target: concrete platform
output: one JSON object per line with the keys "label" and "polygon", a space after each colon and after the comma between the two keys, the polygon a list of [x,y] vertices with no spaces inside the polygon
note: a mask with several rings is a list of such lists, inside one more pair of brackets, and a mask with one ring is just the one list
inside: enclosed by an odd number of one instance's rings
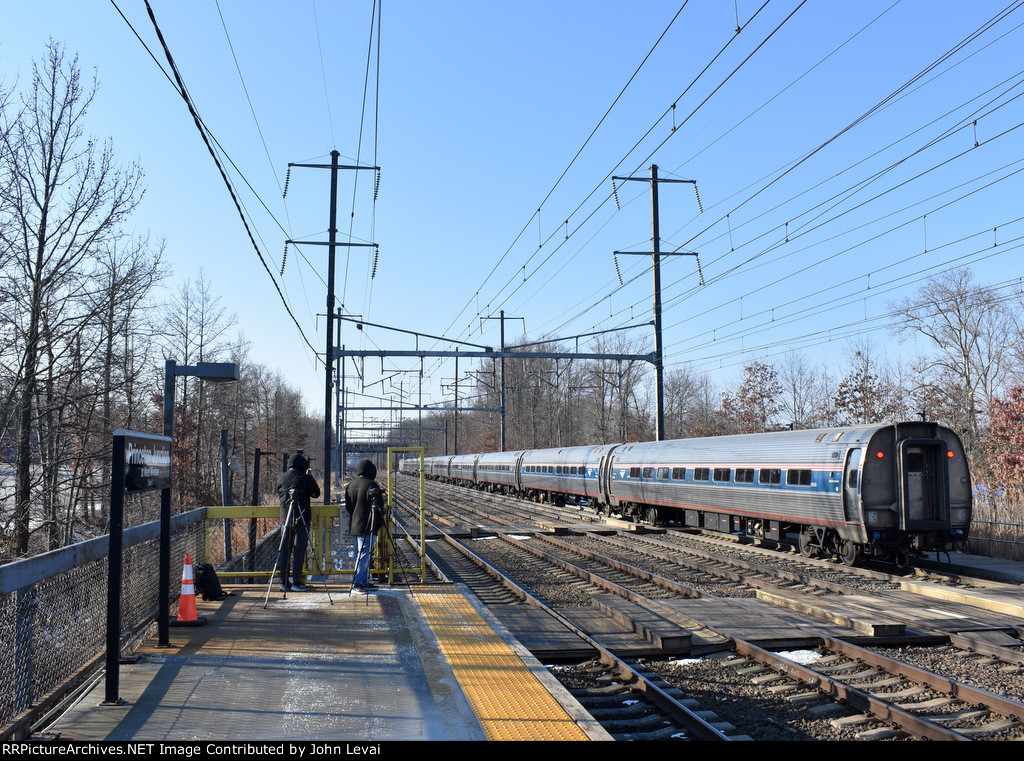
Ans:
{"label": "concrete platform", "polygon": [[923,568],[933,569],[939,567],[939,561],[947,566],[952,566],[955,572],[964,576],[972,576],[1010,584],[1024,584],[1024,562],[1008,559],[997,558],[958,552],[938,554],[937,559],[930,555],[926,561],[916,563]]}
{"label": "concrete platform", "polygon": [[[222,602],[198,602],[199,615],[208,617],[205,626],[171,629],[171,648],[157,648],[155,639],[146,641],[137,652],[139,662],[121,665],[119,680],[123,705],[103,705],[105,683],[101,681],[45,731],[62,739],[88,741],[345,741],[535,739],[607,739],[556,680],[486,614],[451,584],[417,588],[383,589],[365,596],[351,596],[345,588],[307,592],[283,595],[275,590],[264,608],[265,589],[237,588]],[[491,689],[506,695],[501,706],[492,709]],[[503,688],[491,674],[495,669],[515,684]],[[532,715],[539,705],[545,716]]]}

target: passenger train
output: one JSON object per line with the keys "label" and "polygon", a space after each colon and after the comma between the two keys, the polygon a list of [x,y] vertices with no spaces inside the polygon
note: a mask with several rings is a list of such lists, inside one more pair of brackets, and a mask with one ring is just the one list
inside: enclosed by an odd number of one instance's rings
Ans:
{"label": "passenger train", "polygon": [[[972,487],[963,445],[954,431],[932,422],[905,422],[839,428],[722,436],[665,441],[429,457],[424,462],[425,478],[557,504],[573,503],[591,507],[599,514],[656,524],[670,521],[687,527],[745,535],[782,544],[795,544],[803,555],[835,558],[850,566],[863,557],[905,564],[925,551],[947,550],[967,543],[972,510]],[[401,472],[418,473],[419,458],[408,458],[400,463]]]}

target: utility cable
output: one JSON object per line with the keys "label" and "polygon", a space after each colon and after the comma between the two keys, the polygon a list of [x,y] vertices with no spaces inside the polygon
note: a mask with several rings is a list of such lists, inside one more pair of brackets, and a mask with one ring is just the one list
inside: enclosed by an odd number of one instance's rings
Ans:
{"label": "utility cable", "polygon": [[[305,334],[301,326],[289,307],[283,294],[254,237],[233,187],[207,135],[203,124],[192,102],[174,62],[173,57],[165,40],[149,1],[145,0],[148,13],[175,79],[176,88],[184,101],[205,144],[218,169],[239,214],[243,225],[257,255],[275,287],[286,311],[297,327],[303,339],[316,355],[316,350]],[[325,356],[324,361],[328,361]]]}

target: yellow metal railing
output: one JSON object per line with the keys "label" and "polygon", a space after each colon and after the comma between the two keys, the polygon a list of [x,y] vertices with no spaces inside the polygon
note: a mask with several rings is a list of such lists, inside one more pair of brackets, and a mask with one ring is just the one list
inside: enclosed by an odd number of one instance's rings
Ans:
{"label": "yellow metal railing", "polygon": [[[224,526],[219,535],[223,538],[223,532],[231,530],[232,524],[226,523],[237,519],[253,521],[261,519],[280,521],[280,507],[276,505],[261,505],[259,506],[207,506],[204,524],[204,536],[206,557],[221,557],[214,549],[215,533],[214,522],[225,522]],[[311,508],[310,535],[312,544],[311,551],[317,552],[321,567],[326,574],[353,574],[352,570],[333,570],[328,563],[330,543],[327,537],[334,524],[334,520],[341,516],[341,505],[320,505],[312,504]],[[233,569],[224,575],[268,578],[273,570],[248,570],[243,568],[238,570]],[[249,551],[248,544],[237,545],[240,551],[232,554],[239,556]],[[262,537],[256,537],[257,543],[271,533],[277,534],[277,527]],[[272,555],[276,558],[277,550],[275,545]],[[307,559],[307,574],[309,569]]]}
{"label": "yellow metal railing", "polygon": [[[393,584],[395,573],[419,573],[422,583],[426,583],[427,570],[425,532],[425,484],[423,447],[392,447],[387,451],[387,487],[386,518],[378,536],[370,570],[373,575],[387,574],[388,582]],[[393,561],[393,496],[391,463],[394,455],[415,451],[419,456],[419,499],[420,535],[417,549],[419,554],[419,568],[395,568]],[[204,522],[204,539],[207,558],[226,558],[227,552],[216,552],[214,546],[217,533],[216,524],[222,524],[219,535],[223,539],[226,532],[231,532],[232,556],[239,557],[248,553],[256,521],[261,519],[279,521],[281,508],[277,505],[255,506],[207,506]],[[313,505],[311,509],[310,534],[311,543],[310,552],[315,552],[323,573],[329,575],[349,575],[354,573],[354,569],[333,569],[330,560],[331,543],[329,539],[335,521],[344,515],[341,505]],[[227,577],[269,578],[273,570],[251,570],[245,568],[217,571]],[[237,521],[250,521],[250,529],[247,540],[237,544],[233,541],[237,534]],[[278,526],[255,538],[255,542],[266,541],[271,535],[278,536]],[[311,556],[306,561],[305,573],[310,573]],[[271,555],[276,559],[277,549],[275,545]]]}
{"label": "yellow metal railing", "polygon": [[[426,561],[425,520],[425,492],[424,447],[389,447],[387,453],[387,503],[386,507],[388,518],[385,522],[388,534],[386,548],[392,547],[391,524],[391,514],[393,503],[392,475],[393,471],[391,467],[393,454],[415,452],[419,454],[419,526],[420,532],[418,550],[420,565],[419,571],[421,578],[421,583],[426,583],[427,566]],[[390,568],[390,553],[388,553],[389,561],[389,583],[395,569]],[[414,572],[418,569],[398,569],[404,572]]]}

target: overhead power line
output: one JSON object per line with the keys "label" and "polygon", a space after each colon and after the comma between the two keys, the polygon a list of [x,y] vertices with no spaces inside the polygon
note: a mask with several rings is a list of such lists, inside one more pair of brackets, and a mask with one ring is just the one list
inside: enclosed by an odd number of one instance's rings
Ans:
{"label": "overhead power line", "polygon": [[174,77],[176,89],[185,102],[202,139],[215,163],[229,193],[252,245],[260,261],[271,280],[287,313],[291,317],[303,339],[316,355],[316,350],[292,312],[280,288],[257,243],[233,186],[218,156],[211,143],[204,124],[201,120],[175,64],[173,57],[165,40],[149,1],[145,0],[147,11]]}

